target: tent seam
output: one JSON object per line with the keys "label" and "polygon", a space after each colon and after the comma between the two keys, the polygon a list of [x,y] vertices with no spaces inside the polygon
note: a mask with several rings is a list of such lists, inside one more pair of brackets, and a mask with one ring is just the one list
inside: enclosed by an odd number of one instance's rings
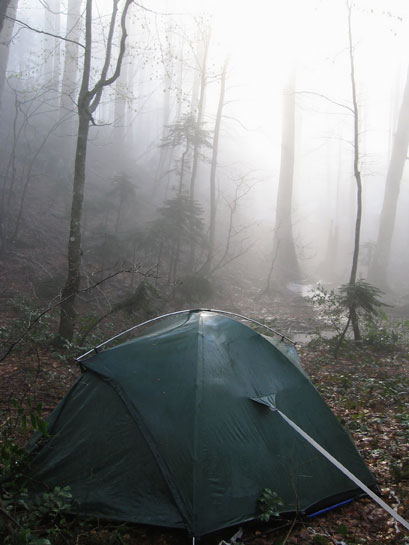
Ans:
{"label": "tent seam", "polygon": [[198,318],[197,352],[196,380],[195,378],[195,413],[193,435],[193,450],[192,501],[192,509],[193,527],[197,528],[197,513],[196,509],[197,499],[197,483],[198,479],[197,470],[199,466],[197,458],[198,456],[199,417],[200,413],[203,364],[203,337],[201,331],[203,324],[201,315],[199,313]]}
{"label": "tent seam", "polygon": [[192,529],[186,516],[188,510],[176,484],[174,482],[166,465],[166,464],[157,449],[154,441],[147,430],[142,418],[130,402],[128,397],[119,384],[111,378],[99,373],[89,368],[88,371],[95,374],[110,386],[120,398],[124,404],[134,422],[142,435],[153,455],[160,471],[167,485],[173,499],[180,514],[185,521],[186,529]]}

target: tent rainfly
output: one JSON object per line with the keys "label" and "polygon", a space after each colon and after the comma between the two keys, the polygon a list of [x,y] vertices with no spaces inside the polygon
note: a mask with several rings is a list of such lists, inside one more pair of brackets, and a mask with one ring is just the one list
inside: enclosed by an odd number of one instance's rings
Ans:
{"label": "tent rainfly", "polygon": [[349,436],[325,403],[302,368],[294,348],[279,340],[262,335],[239,321],[215,311],[194,310],[181,312],[151,323],[141,336],[81,360],[84,372],[49,418],[49,438],[34,441],[30,481],[49,487],[69,485],[79,513],[84,515],[184,529],[192,536],[199,536],[259,517],[258,499],[266,487],[275,492],[282,502],[281,513],[312,513],[361,495],[361,489],[302,437],[288,422],[293,422],[368,487],[376,487],[376,481],[366,466]]}

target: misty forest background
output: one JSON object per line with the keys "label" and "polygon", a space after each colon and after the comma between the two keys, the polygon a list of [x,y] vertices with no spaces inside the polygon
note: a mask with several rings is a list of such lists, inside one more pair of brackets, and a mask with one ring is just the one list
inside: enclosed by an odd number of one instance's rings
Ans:
{"label": "misty forest background", "polygon": [[[385,500],[409,519],[409,193],[408,189],[409,99],[409,4],[405,0],[155,0],[0,0],[0,468],[1,472],[0,535],[6,545],[180,543],[180,536],[162,529],[89,521],[65,515],[70,494],[67,490],[51,491],[42,507],[21,501],[20,468],[29,461],[23,445],[33,431],[48,433],[45,419],[80,373],[74,358],[123,330],[162,314],[188,308],[216,308],[248,316],[297,341],[302,362],[321,394],[352,435],[369,468],[374,472]],[[366,498],[306,523],[300,519],[285,528],[280,544],[322,543],[407,545],[407,538],[393,519]],[[245,527],[245,542],[277,543],[274,533]],[[209,545],[228,537],[217,535],[202,540]]]}
{"label": "misty forest background", "polygon": [[274,8],[261,1],[250,8],[244,3],[158,2],[151,4],[51,0],[47,2],[3,0],[1,18],[0,71],[1,110],[0,137],[0,246],[3,276],[2,301],[23,299],[40,308],[59,307],[59,340],[71,342],[75,333],[104,322],[104,316],[126,309],[140,315],[202,305],[260,313],[274,298],[303,294],[318,284],[331,288],[363,280],[383,291],[394,305],[409,305],[408,199],[406,165],[409,135],[408,24],[408,8],[403,4],[325,2],[277,3]]}

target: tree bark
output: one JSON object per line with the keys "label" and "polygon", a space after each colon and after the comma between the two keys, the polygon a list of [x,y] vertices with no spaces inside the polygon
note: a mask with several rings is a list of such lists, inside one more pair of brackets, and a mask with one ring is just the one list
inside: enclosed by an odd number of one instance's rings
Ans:
{"label": "tree bark", "polygon": [[64,65],[61,86],[60,113],[60,117],[66,116],[68,111],[73,111],[75,106],[74,97],[77,88],[78,66],[78,45],[72,42],[79,42],[81,30],[80,19],[82,0],[69,0],[68,5],[67,24],[66,37],[73,41],[71,42],[65,42],[65,46]]}
{"label": "tree bark", "polygon": [[18,4],[18,0],[4,0],[0,9],[0,107],[5,84],[10,45],[14,26],[14,19],[16,15]]}
{"label": "tree bark", "polygon": [[209,227],[208,250],[208,254],[206,262],[202,269],[204,274],[208,274],[212,269],[214,257],[215,249],[216,217],[216,210],[217,206],[216,199],[216,173],[218,161],[218,155],[220,131],[222,117],[222,113],[225,99],[226,78],[228,65],[228,60],[227,58],[222,69],[220,91],[213,138],[211,167],[210,178],[210,214]]}
{"label": "tree bark", "polygon": [[[207,63],[210,40],[210,30],[206,28],[200,31],[203,35],[203,56],[199,67],[200,71],[200,91],[196,117],[197,127],[200,129],[202,125],[204,113],[205,96],[206,92],[208,74],[207,73]],[[193,201],[195,197],[195,191],[196,181],[199,159],[200,144],[195,138],[193,149],[193,153],[192,168],[190,186],[190,197]]]}
{"label": "tree bark", "polygon": [[354,243],[354,248],[352,264],[349,283],[353,285],[356,281],[360,246],[360,236],[362,216],[362,185],[361,174],[359,166],[360,157],[359,146],[359,113],[357,99],[354,60],[352,38],[351,15],[352,6],[348,5],[348,25],[349,47],[351,84],[353,105],[354,133],[354,161],[353,166],[356,183],[356,196],[357,210],[355,226]]}
{"label": "tree bark", "polygon": [[[354,143],[353,147],[354,153],[354,161],[353,166],[356,183],[356,197],[357,209],[355,226],[354,245],[354,249],[349,284],[353,286],[356,282],[360,247],[360,236],[362,216],[362,185],[361,174],[359,165],[360,159],[359,134],[359,114],[356,89],[355,67],[353,50],[352,35],[352,26],[351,22],[352,8],[348,3],[348,28],[349,48],[351,85],[353,105],[354,133]],[[349,307],[349,319],[353,329],[355,342],[361,340],[358,315],[356,309],[355,303],[351,303]]]}
{"label": "tree bark", "polygon": [[104,65],[101,70],[100,78],[92,89],[89,89],[92,57],[92,0],[87,0],[86,17],[84,68],[78,102],[78,127],[71,211],[70,226],[68,245],[68,257],[67,278],[62,294],[62,300],[58,333],[55,341],[58,346],[73,340],[76,319],[75,300],[80,286],[81,274],[81,221],[83,209],[86,159],[89,128],[92,121],[92,114],[96,109],[100,101],[104,87],[111,85],[119,77],[123,57],[125,52],[125,43],[127,35],[125,26],[127,12],[132,0],[126,0],[121,17],[122,34],[119,52],[114,73],[108,79],[107,74],[111,61],[112,44],[115,24],[118,8],[118,0],[114,0],[109,30],[106,44]]}
{"label": "tree bark", "polygon": [[[295,152],[295,74],[293,73],[284,94],[282,130],[281,164],[279,178],[279,184],[276,205],[276,218],[273,248],[274,274],[270,271],[270,277],[279,289],[283,283],[300,280],[299,264],[297,259],[292,226],[292,212]],[[270,282],[268,282],[267,291],[271,288]]]}
{"label": "tree bark", "polygon": [[[42,65],[43,80],[46,86],[58,93],[59,87],[60,57],[60,39],[55,37],[47,36],[45,38],[46,49],[44,47],[44,62]],[[45,31],[51,34],[58,35],[60,34],[60,0],[49,0],[45,6],[44,27]]]}
{"label": "tree bark", "polygon": [[6,18],[7,11],[10,4],[11,0],[2,0],[0,3],[0,36],[4,25],[4,23],[7,19]]}
{"label": "tree bark", "polygon": [[384,290],[388,288],[387,274],[397,210],[400,188],[403,172],[407,158],[409,142],[409,69],[408,69],[403,98],[400,110],[397,129],[393,143],[391,157],[387,173],[385,187],[383,204],[380,219],[377,241],[372,262],[369,271],[369,278],[372,283]]}
{"label": "tree bark", "polygon": [[72,341],[74,334],[74,330],[76,319],[76,312],[74,307],[76,295],[79,291],[81,275],[80,273],[81,261],[81,222],[83,206],[85,179],[86,155],[89,130],[89,117],[86,111],[79,111],[79,124],[76,149],[73,190],[71,210],[69,239],[68,248],[68,260],[67,279],[61,296],[63,301],[61,305],[60,324],[58,334],[59,339]]}

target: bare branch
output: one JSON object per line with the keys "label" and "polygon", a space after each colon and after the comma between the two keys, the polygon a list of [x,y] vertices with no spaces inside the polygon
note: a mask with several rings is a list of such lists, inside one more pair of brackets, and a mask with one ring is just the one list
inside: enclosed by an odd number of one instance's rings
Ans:
{"label": "bare branch", "polygon": [[93,98],[89,110],[91,112],[95,111],[99,103],[103,88],[110,85],[117,80],[120,74],[121,67],[126,48],[127,29],[126,28],[126,18],[128,10],[133,1],[134,0],[127,0],[123,9],[121,19],[121,28],[122,32],[120,44],[120,48],[114,73],[110,78],[106,78],[111,58],[112,43],[114,30],[114,24],[117,12],[118,0],[114,4],[114,8],[112,13],[106,50],[105,62],[101,73],[101,77],[89,94]]}
{"label": "bare branch", "polygon": [[6,15],[4,14],[0,14],[3,16],[7,19],[19,24],[24,28],[28,29],[37,33],[47,35],[64,41],[72,43],[81,47],[85,50],[85,46],[81,43],[62,36],[51,33],[41,30],[32,27],[23,21]]}
{"label": "bare branch", "polygon": [[325,95],[316,92],[310,91],[298,91],[294,94],[308,94],[312,95],[317,96],[324,99],[329,102],[347,110],[354,114],[354,109],[347,105],[336,101],[331,99]]}
{"label": "bare branch", "polygon": [[182,15],[187,15],[187,13],[179,12],[158,12],[148,8],[143,5],[136,2],[132,2],[135,3],[133,4],[147,12],[151,13],[155,15],[167,16]]}
{"label": "bare branch", "polygon": [[[0,362],[3,362],[12,351],[25,337],[41,319],[44,316],[48,313],[57,308],[72,296],[70,296],[60,300],[56,303],[50,305],[36,316],[29,324],[24,331],[15,341],[11,342],[7,350],[0,358]],[[128,269],[123,269],[115,272],[107,276],[91,285],[77,291],[77,294],[91,291],[103,283],[123,273],[129,273],[133,274],[137,273],[145,276],[149,276],[149,271],[146,273],[140,272],[137,267],[131,267]]]}

